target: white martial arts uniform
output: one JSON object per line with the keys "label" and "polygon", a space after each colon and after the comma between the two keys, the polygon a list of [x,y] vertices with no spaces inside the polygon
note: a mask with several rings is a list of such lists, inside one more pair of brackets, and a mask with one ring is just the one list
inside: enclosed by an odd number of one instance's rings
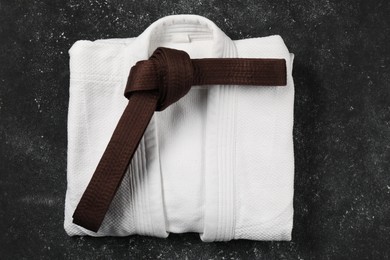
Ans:
{"label": "white martial arts uniform", "polygon": [[[151,25],[138,37],[125,39],[112,39],[92,41],[77,41],[70,50],[70,95],[68,121],[68,182],[65,207],[65,230],[69,235],[122,236],[137,234],[165,237],[170,233],[198,232],[203,241],[224,241],[234,239],[273,240],[290,240],[293,220],[293,191],[294,169],[293,141],[292,137],[294,90],[292,75],[293,56],[289,52],[280,36],[273,36],[232,41],[212,22],[204,17],[193,15],[176,15],[162,18]],[[188,94],[162,112],[155,112],[136,153],[98,233],[91,232],[72,223],[72,215],[99,161],[121,115],[128,102],[123,94],[130,68],[139,60],[147,59],[158,46],[184,50],[193,58],[284,58],[287,65],[287,86],[269,87],[240,86],[232,85],[193,86]]]}

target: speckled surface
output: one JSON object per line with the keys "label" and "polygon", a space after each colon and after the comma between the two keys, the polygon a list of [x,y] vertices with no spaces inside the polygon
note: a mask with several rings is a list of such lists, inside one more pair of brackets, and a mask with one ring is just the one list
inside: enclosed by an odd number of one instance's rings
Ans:
{"label": "speckled surface", "polygon": [[[203,259],[377,259],[390,258],[390,118],[390,2],[386,0],[370,1],[318,1],[314,0],[284,1],[150,1],[116,0],[76,1],[0,0],[0,259],[34,258],[55,259],[120,259],[124,258]],[[63,230],[63,211],[66,186],[66,132],[69,76],[67,51],[76,40],[137,36],[151,23],[162,16],[181,13],[193,13],[208,17],[233,39],[281,34],[291,52],[296,54],[294,73],[296,93],[294,135],[296,163],[295,182],[295,215],[292,242],[259,242],[246,240],[214,243],[202,243],[196,234],[172,235],[167,239],[134,236],[123,238],[69,238]]]}

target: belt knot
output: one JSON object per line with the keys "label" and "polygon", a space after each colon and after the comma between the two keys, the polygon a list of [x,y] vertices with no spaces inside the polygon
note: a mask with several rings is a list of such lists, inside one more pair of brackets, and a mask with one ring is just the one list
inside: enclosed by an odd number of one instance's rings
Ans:
{"label": "belt knot", "polygon": [[131,69],[125,91],[125,95],[128,99],[135,91],[153,91],[157,93],[159,98],[156,109],[156,111],[161,111],[177,101],[188,93],[192,86],[194,75],[194,69],[189,55],[184,51],[167,48],[158,47],[149,59],[137,62]]}

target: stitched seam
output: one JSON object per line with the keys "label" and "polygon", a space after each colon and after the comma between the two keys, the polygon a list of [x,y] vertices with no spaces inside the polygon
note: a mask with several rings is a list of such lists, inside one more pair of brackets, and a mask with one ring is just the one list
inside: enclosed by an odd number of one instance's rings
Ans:
{"label": "stitched seam", "polygon": [[233,176],[233,210],[232,215],[233,213],[232,230],[232,235],[231,239],[235,238],[236,220],[236,216],[237,196],[236,192],[237,188],[236,167],[236,161],[237,147],[236,149],[237,143],[237,105],[238,107],[236,94],[237,86],[234,86],[234,92],[233,99],[234,97],[233,106],[234,104],[233,113],[233,139],[232,156],[232,160],[233,166],[232,164]]}

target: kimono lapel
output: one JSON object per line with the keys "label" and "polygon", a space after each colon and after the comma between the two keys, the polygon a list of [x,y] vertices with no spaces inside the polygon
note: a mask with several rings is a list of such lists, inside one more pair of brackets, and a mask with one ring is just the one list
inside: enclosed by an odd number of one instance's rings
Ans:
{"label": "kimono lapel", "polygon": [[[187,108],[191,107],[190,96],[196,97],[196,87],[183,99],[164,111],[155,113],[147,129],[129,168],[130,174],[131,197],[133,201],[132,214],[136,232],[141,234],[164,237],[170,232],[197,232],[202,233],[202,239],[208,241],[217,239],[228,240],[233,238],[234,209],[233,204],[234,196],[233,189],[234,173],[233,169],[234,156],[232,147],[234,135],[234,105],[236,86],[215,85],[207,88],[207,96],[204,101],[207,108],[203,115],[199,114],[194,110],[187,115],[187,121],[183,120],[180,124],[203,129],[204,135],[197,142],[175,136],[175,141],[186,147],[184,152],[196,146],[191,155],[183,156],[183,158],[196,158],[192,162],[200,162],[192,167],[187,167],[186,176],[170,159],[175,148],[164,149],[166,143],[172,142],[164,134],[162,127],[167,118],[177,114],[181,105]],[[236,47],[232,40],[227,36],[212,22],[204,17],[193,15],[167,16],[153,23],[138,37],[131,44],[128,48],[129,66],[139,60],[147,59],[157,47],[172,47],[186,51],[193,58],[218,58],[237,57]],[[175,194],[180,192],[183,203],[177,207]],[[203,49],[197,46],[200,41],[208,42]],[[202,118],[199,122],[190,118]],[[182,164],[191,165],[189,161]],[[180,153],[175,155],[180,158]]]}

